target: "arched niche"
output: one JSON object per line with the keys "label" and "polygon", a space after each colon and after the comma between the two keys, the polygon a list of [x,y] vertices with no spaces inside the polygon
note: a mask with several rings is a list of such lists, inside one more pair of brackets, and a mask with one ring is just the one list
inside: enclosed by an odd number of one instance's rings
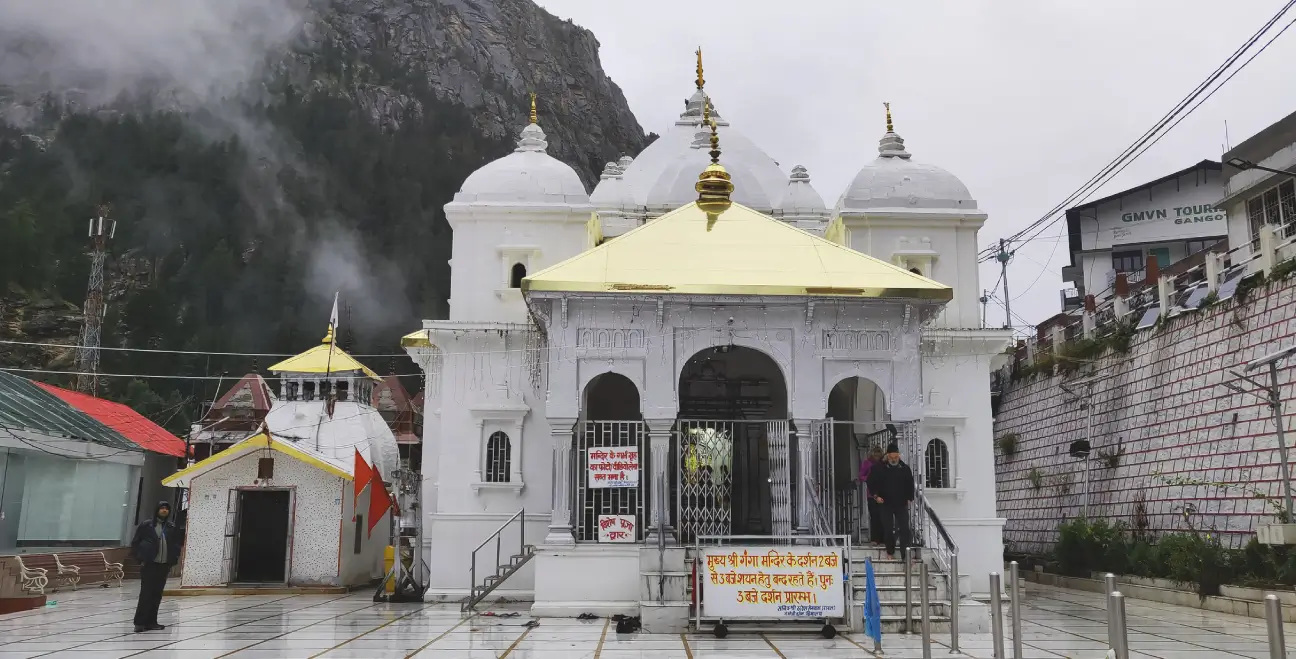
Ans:
{"label": "arched niche", "polygon": [[620,373],[612,372],[604,372],[591,378],[582,391],[581,409],[583,419],[590,421],[632,421],[641,419],[641,404],[639,388],[630,378]]}
{"label": "arched niche", "polygon": [[872,446],[879,446],[884,450],[894,438],[894,426],[890,422],[885,390],[875,382],[865,377],[851,375],[839,379],[830,389],[827,398],[825,416],[832,419],[834,446],[834,476],[838,490],[847,487],[858,478],[860,463],[866,458]]}
{"label": "arched niche", "polygon": [[767,353],[759,349],[741,345],[719,345],[705,348],[694,353],[684,364],[680,371],[677,392],[677,407],[680,418],[707,419],[787,419],[789,415],[789,401],[787,381],[782,366]]}

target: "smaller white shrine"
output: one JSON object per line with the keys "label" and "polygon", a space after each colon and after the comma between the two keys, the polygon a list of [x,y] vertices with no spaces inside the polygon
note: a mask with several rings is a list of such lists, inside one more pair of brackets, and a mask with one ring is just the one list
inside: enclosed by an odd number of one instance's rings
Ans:
{"label": "smaller white shrine", "polygon": [[383,574],[383,548],[390,543],[390,516],[384,513],[370,531],[368,488],[357,497],[353,486],[356,453],[386,478],[400,466],[397,442],[370,398],[379,377],[334,344],[332,327],[320,345],[268,369],[280,377],[280,389],[260,431],[162,481],[168,486],[189,488],[189,505],[181,584],[185,588],[237,585],[350,586],[368,584]]}

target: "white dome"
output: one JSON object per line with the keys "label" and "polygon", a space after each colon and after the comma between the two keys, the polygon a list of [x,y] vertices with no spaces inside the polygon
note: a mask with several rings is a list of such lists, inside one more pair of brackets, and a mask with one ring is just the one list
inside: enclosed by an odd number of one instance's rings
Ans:
{"label": "white dome", "polygon": [[619,164],[614,162],[607,162],[601,176],[600,181],[590,195],[590,203],[600,210],[613,210],[620,209],[628,200],[627,190],[623,180],[623,171]]}
{"label": "white dome", "polygon": [[784,216],[822,216],[826,218],[828,209],[822,197],[811,185],[811,179],[806,168],[800,165],[796,165],[792,168],[792,173],[789,177],[785,195],[780,204]]}
{"label": "white dome", "polygon": [[589,196],[579,177],[571,167],[547,154],[545,135],[537,124],[530,124],[522,130],[517,149],[513,153],[491,162],[472,173],[464,182],[452,203],[495,202],[538,205],[553,204],[589,204]]}
{"label": "white dome", "polygon": [[[675,124],[640,154],[624,171],[623,180],[629,202],[624,206],[654,210],[672,210],[697,199],[694,187],[698,173],[710,162],[705,149],[695,147],[702,123],[702,105],[710,99],[700,89],[688,100],[686,110]],[[787,178],[775,161],[744,136],[722,120],[712,104],[711,115],[716,120],[723,153],[720,160],[734,180],[733,201],[766,212],[772,211],[782,197]]]}
{"label": "white dome", "polygon": [[978,205],[964,184],[953,174],[936,166],[912,161],[909,153],[905,151],[903,138],[889,130],[879,142],[879,157],[861,169],[841,197],[837,205],[838,211],[892,209],[975,211]]}

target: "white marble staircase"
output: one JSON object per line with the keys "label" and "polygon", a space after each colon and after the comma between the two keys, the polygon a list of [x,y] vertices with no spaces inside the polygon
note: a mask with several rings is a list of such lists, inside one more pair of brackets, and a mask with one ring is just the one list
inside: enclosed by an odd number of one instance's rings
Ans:
{"label": "white marble staircase", "polygon": [[[692,573],[685,547],[668,547],[661,551],[657,546],[646,545],[640,548],[640,615],[644,631],[656,633],[682,633],[688,630],[692,612]],[[898,557],[889,560],[881,548],[853,547],[852,552],[851,613],[856,629],[863,630],[862,619],[866,588],[865,573],[865,559],[872,560],[882,612],[883,628],[887,634],[906,631],[904,563]],[[928,560],[929,573],[927,585],[932,632],[949,632],[951,611],[949,573],[938,571],[934,563]],[[915,633],[920,623],[919,565],[914,561],[910,583],[913,623]]]}

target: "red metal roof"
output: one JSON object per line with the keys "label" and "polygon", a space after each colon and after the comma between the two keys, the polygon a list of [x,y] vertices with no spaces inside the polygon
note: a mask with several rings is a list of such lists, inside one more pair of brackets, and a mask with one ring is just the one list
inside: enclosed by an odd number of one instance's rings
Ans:
{"label": "red metal roof", "polygon": [[163,428],[127,406],[39,382],[34,383],[59,398],[69,405],[88,415],[117,432],[145,450],[178,457],[185,457],[186,443]]}

